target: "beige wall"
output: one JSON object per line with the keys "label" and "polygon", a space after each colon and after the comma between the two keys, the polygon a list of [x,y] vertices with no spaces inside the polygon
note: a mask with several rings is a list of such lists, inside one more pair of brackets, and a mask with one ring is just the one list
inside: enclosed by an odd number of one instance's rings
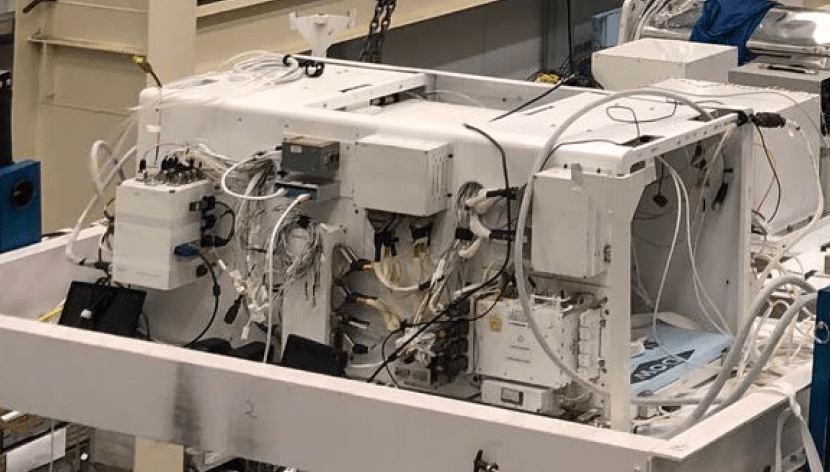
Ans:
{"label": "beige wall", "polygon": [[[364,36],[372,11],[369,0],[232,0],[196,7],[193,0],[90,0],[86,2],[45,2],[30,14],[21,14],[28,0],[17,0],[15,63],[16,76],[13,113],[15,159],[34,158],[43,161],[44,199],[44,226],[46,231],[72,225],[94,191],[88,177],[89,147],[98,138],[113,139],[146,82],[144,74],[131,63],[132,54],[147,55],[163,81],[169,81],[196,71],[209,69],[237,53],[252,49],[296,52],[306,49],[303,40],[288,27],[288,14],[344,13],[353,8],[358,9],[357,27],[341,35],[344,40]],[[419,0],[399,2],[393,26],[406,25],[497,1],[493,0]]]}

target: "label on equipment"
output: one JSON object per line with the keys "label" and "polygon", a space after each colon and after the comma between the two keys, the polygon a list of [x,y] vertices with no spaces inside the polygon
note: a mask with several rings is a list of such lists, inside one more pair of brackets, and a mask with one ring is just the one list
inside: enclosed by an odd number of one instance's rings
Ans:
{"label": "label on equipment", "polygon": [[524,392],[507,388],[501,388],[501,401],[507,404],[510,404],[518,406],[523,406],[523,400]]}

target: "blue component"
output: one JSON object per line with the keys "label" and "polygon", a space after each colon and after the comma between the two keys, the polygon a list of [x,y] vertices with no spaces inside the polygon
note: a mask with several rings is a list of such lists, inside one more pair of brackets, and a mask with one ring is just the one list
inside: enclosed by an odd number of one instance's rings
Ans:
{"label": "blue component", "polygon": [[718,358],[729,345],[729,338],[721,334],[687,330],[658,322],[656,336],[650,327],[645,353],[631,358],[631,393],[635,396],[646,391],[654,392],[675,382],[698,365],[703,365]]}
{"label": "blue component", "polygon": [[4,167],[0,168],[0,253],[9,251],[37,243],[42,239],[41,194],[41,170],[40,163],[35,161],[23,161]]}
{"label": "blue component", "polygon": [[174,255],[181,257],[194,257],[198,255],[198,251],[189,244],[181,244],[181,245],[174,247]]}
{"label": "blue component", "polygon": [[830,342],[830,306],[830,288],[826,288],[818,292],[816,331],[816,342],[814,346],[813,362],[812,383],[810,396],[809,421],[810,430],[823,463],[827,464],[827,432],[830,413]]}
{"label": "blue component", "polygon": [[736,46],[739,53],[739,64],[742,65],[750,61],[755,57],[749,49],[747,43],[768,12],[777,3],[769,0],[705,0],[702,15],[694,27],[690,39],[695,42]]}
{"label": "blue component", "polygon": [[312,199],[314,199],[314,192],[309,191],[308,189],[285,187],[287,191],[286,198],[294,199],[302,195],[307,194],[311,194]]}

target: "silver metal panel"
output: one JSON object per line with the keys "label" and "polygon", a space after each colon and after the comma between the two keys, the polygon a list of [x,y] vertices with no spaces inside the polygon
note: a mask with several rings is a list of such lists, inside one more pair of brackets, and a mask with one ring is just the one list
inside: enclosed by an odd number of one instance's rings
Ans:
{"label": "silver metal panel", "polygon": [[648,470],[649,457],[658,455],[666,442],[520,413],[345,380],[143,342],[0,316],[0,345],[8,355],[0,356],[0,377],[20,380],[1,384],[0,391],[3,403],[10,407],[106,429],[216,451],[317,472],[356,470],[368,472],[409,471],[455,472],[469,470],[477,451],[481,449],[505,471],[538,471],[543,464],[556,464],[557,469],[593,472]]}
{"label": "silver metal panel", "polygon": [[[826,34],[830,23],[830,12],[783,5],[778,5],[768,13],[749,41],[748,45],[752,51],[760,55],[773,56],[784,56],[787,62],[793,62],[820,68],[828,68],[830,56],[830,37]],[[676,39],[688,39],[695,24],[701,15],[703,0],[656,0],[664,4],[645,20],[642,36]]]}

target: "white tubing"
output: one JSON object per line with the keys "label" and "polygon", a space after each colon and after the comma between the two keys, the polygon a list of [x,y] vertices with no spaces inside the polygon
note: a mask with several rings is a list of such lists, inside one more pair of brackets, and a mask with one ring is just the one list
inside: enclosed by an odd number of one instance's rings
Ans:
{"label": "white tubing", "polygon": [[265,351],[263,358],[264,363],[268,363],[269,352],[271,348],[271,343],[273,332],[273,298],[274,276],[273,263],[274,265],[273,255],[275,250],[276,238],[279,231],[290,213],[300,204],[310,199],[310,194],[304,193],[293,200],[280,217],[273,229],[269,239],[267,259],[268,281],[268,321]]}
{"label": "white tubing", "polygon": [[724,361],[723,367],[697,407],[689,417],[676,429],[667,433],[665,437],[671,437],[687,429],[697,423],[709,409],[731,376],[734,369],[742,356],[742,349],[752,329],[754,319],[772,294],[777,290],[786,285],[795,285],[810,293],[816,290],[802,278],[790,275],[777,278],[768,283],[754,299],[747,313],[748,317],[741,330],[736,337]]}
{"label": "white tubing", "polygon": [[227,182],[228,176],[244,165],[263,158],[259,156],[255,156],[239,162],[235,164],[222,174],[220,182],[223,192],[237,199],[248,201],[266,201],[271,199],[284,197],[287,193],[285,189],[280,189],[272,194],[261,196],[255,196],[237,193],[229,189]]}
{"label": "white tubing", "polygon": [[[102,194],[97,193],[90,201],[82,213],[69,236],[65,251],[65,255],[72,263],[80,265],[85,265],[85,258],[77,255],[74,250],[74,246],[85,223],[89,215],[95,207],[101,200]],[[137,148],[133,147],[118,161],[114,167],[102,182],[102,187],[106,188],[126,162],[135,155]]]}
{"label": "white tubing", "polygon": [[733,404],[741,398],[756,380],[776,349],[785,332],[790,324],[798,315],[801,310],[809,303],[817,299],[817,293],[811,293],[811,294],[800,297],[791,305],[777,323],[776,327],[770,337],[770,341],[753,367],[740,383],[721,404],[712,411],[709,416],[713,415]]}
{"label": "white tubing", "polygon": [[824,211],[825,205],[818,162],[812,150],[809,140],[801,127],[790,121],[786,123],[795,129],[803,138],[810,154],[810,161],[816,178],[815,181],[816,186],[815,191],[817,198],[817,206],[814,214],[809,224],[802,229],[788,237],[781,243],[781,247],[778,253],[776,253],[764,270],[759,276],[755,285],[763,283],[777,265],[789,251],[792,247],[800,241],[816,227]]}
{"label": "white tubing", "polygon": [[420,288],[418,285],[406,286],[399,286],[390,281],[383,273],[380,262],[373,264],[375,274],[379,282],[390,291],[401,293],[407,293],[409,294],[418,292]]}

